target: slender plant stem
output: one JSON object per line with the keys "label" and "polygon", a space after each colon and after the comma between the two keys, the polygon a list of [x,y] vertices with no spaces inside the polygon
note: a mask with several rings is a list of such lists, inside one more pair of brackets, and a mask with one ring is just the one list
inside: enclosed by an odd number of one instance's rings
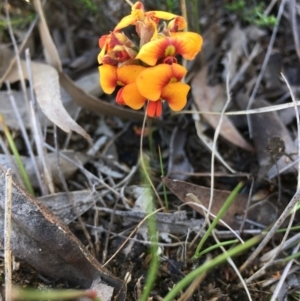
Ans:
{"label": "slender plant stem", "polygon": [[11,134],[5,122],[3,115],[0,112],[0,124],[2,127],[5,135],[10,146],[12,152],[16,161],[16,162],[21,174],[21,176],[24,182],[24,184],[26,188],[30,193],[30,194],[34,196],[34,191],[25,168],[15,144]]}
{"label": "slender plant stem", "polygon": [[228,253],[223,253],[211,260],[205,263],[201,266],[194,270],[177,283],[175,287],[167,294],[163,301],[172,301],[176,299],[177,294],[190,284],[194,279],[198,277],[202,274],[207,272],[213,268],[219,265],[227,260],[227,258],[235,256],[248,249],[256,244],[261,240],[261,236],[256,236],[247,241],[243,244],[240,244],[227,252]]}
{"label": "slender plant stem", "polygon": [[228,209],[234,200],[238,193],[240,191],[244,184],[243,182],[240,182],[234,189],[230,194],[222,207],[208,229],[205,233],[197,247],[194,255],[192,259],[193,260],[197,259],[199,256],[200,251],[202,248],[205,242],[215,228],[217,224],[222,217]]}

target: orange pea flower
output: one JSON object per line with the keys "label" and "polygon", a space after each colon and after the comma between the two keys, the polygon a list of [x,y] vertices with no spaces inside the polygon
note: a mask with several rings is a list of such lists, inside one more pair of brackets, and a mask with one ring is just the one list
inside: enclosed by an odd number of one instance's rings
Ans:
{"label": "orange pea flower", "polygon": [[169,56],[174,56],[178,54],[182,55],[185,59],[190,60],[194,59],[196,55],[201,49],[203,42],[202,38],[199,34],[191,32],[177,32],[175,33],[171,33],[171,37],[160,37],[145,44],[140,50],[136,58],[141,60],[148,65],[153,66],[157,63],[158,60]]}
{"label": "orange pea flower", "polygon": [[104,64],[100,66],[99,65],[100,79],[100,84],[103,90],[106,94],[111,94],[115,90],[116,86],[124,86],[133,83],[136,79],[139,74],[145,69],[145,67],[138,65],[125,65],[118,68],[118,67],[108,64]]}
{"label": "orange pea flower", "polygon": [[117,99],[117,103],[126,105],[134,109],[141,109],[148,100],[147,111],[147,115],[151,117],[160,116],[162,112],[162,106],[163,102],[167,102],[170,107],[173,111],[179,111],[186,105],[187,99],[187,94],[190,88],[189,85],[179,82],[187,72],[185,68],[178,64],[161,64],[154,67],[149,67],[142,70],[136,78],[136,80],[126,85],[118,92]]}
{"label": "orange pea flower", "polygon": [[166,20],[170,20],[176,17],[174,14],[162,11],[153,11],[145,12],[143,3],[139,1],[132,6],[131,10],[131,14],[122,18],[115,28],[114,31],[119,31],[119,30],[129,26],[130,25],[135,25],[139,21],[144,21],[146,17],[150,18],[157,23],[161,19]]}
{"label": "orange pea flower", "polygon": [[99,40],[99,45],[102,49],[98,56],[98,60],[99,64],[105,63],[106,64],[116,65],[120,62],[126,61],[135,57],[137,53],[134,49],[135,45],[131,40],[127,38],[125,34],[116,32],[113,32],[108,35],[103,35]]}
{"label": "orange pea flower", "polygon": [[186,29],[187,24],[185,20],[182,16],[177,16],[169,22],[167,28],[172,32],[177,32],[183,30],[185,27]]}
{"label": "orange pea flower", "polygon": [[[187,84],[181,82],[187,71],[184,67],[178,64],[176,56],[181,55],[184,59],[192,60],[201,49],[203,42],[202,37],[196,33],[181,31],[188,26],[184,18],[167,12],[159,11],[153,11],[145,12],[143,4],[139,1],[132,6],[130,15],[126,16],[118,23],[113,32],[107,35],[103,35],[99,40],[99,45],[101,49],[98,57],[100,76],[100,84],[104,92],[108,94],[113,93],[117,86],[120,86],[116,98],[116,102],[121,105],[126,105],[136,110],[140,109],[147,103],[146,109],[147,115],[151,117],[157,116],[158,118],[162,113],[163,103],[166,102],[173,111],[181,111],[187,102],[187,95],[190,88]],[[134,25],[140,41],[136,44],[120,31],[120,30],[130,25]],[[165,20],[169,22],[160,27],[158,25],[160,20]]]}
{"label": "orange pea flower", "polygon": [[156,66],[147,68],[140,73],[136,80],[136,84],[141,94],[147,99],[154,102],[161,100],[166,101],[170,107],[174,111],[178,111],[182,109],[186,104],[187,100],[187,94],[190,88],[189,85],[185,84],[179,81],[185,76],[187,71],[185,68],[178,64],[175,63],[170,65],[168,64],[160,64]]}

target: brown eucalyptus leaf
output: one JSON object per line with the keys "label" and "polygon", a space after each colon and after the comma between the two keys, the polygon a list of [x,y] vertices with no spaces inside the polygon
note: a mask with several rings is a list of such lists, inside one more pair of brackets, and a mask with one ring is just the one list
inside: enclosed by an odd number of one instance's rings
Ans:
{"label": "brown eucalyptus leaf", "polygon": [[[252,202],[247,213],[247,219],[250,223],[246,221],[244,229],[252,227],[252,223],[249,221],[253,221],[265,227],[276,221],[285,208],[289,200],[283,197],[278,201],[278,196],[273,194],[272,198],[268,197],[260,202]],[[183,203],[187,203],[191,207],[202,215],[203,215],[203,211],[195,202],[191,197],[186,195],[190,193],[196,196],[202,206],[208,208],[210,199],[210,188],[197,185],[182,181],[169,179],[165,177],[162,179],[165,184]],[[237,217],[241,219],[245,212],[246,206],[248,199],[248,195],[244,194],[238,194],[229,208],[225,213],[221,219],[228,225],[236,231],[241,227]],[[217,215],[231,192],[229,191],[214,189],[214,196],[211,211],[212,214]]]}
{"label": "brown eucalyptus leaf", "polygon": [[[196,205],[191,197],[187,196],[187,194],[191,193],[196,196],[202,205],[208,208],[209,204],[210,196],[210,188],[200,186],[186,182],[177,180],[172,180],[164,177],[163,181],[168,188],[184,203],[189,203],[187,204],[202,215],[203,215],[203,211],[200,207]],[[239,229],[240,225],[236,220],[235,215],[240,216],[244,215],[244,211],[246,207],[248,197],[247,195],[239,194],[235,199],[232,204],[222,218],[225,223],[235,230]],[[226,200],[230,194],[230,191],[226,191],[214,189],[214,194],[213,203],[211,209],[211,214],[217,215]],[[249,215],[248,218],[252,218]],[[212,217],[209,218],[213,219]]]}
{"label": "brown eucalyptus leaf", "polygon": [[50,34],[42,7],[42,5],[41,1],[37,0],[33,0],[33,3],[34,7],[40,18],[39,27],[40,36],[43,46],[44,54],[47,62],[57,70],[62,72],[62,66],[57,48],[56,47]]}
{"label": "brown eucalyptus leaf", "polygon": [[[225,93],[224,89],[221,85],[209,86],[207,83],[207,67],[203,67],[193,79],[191,84],[193,97],[196,105],[200,111],[209,112],[213,112],[212,108],[215,104],[216,100],[225,99]],[[227,116],[223,117],[222,125],[220,131],[220,135],[228,141],[235,145],[248,151],[253,151],[252,147],[241,135]],[[214,115],[204,114],[202,115],[209,124],[215,129],[218,125],[220,119],[220,115]]]}
{"label": "brown eucalyptus leaf", "polygon": [[[25,103],[23,92],[21,91],[12,90],[10,96],[7,91],[0,91],[0,104],[1,112],[3,115],[8,126],[13,129],[21,129],[18,120],[16,119],[16,115],[10,100],[12,96],[15,102],[22,121],[26,129],[27,128],[31,128],[31,123],[30,116],[28,112],[28,109]],[[96,71],[83,76],[74,82],[75,84],[86,92],[96,96],[103,94],[103,92],[99,84],[99,75],[98,70],[94,70]],[[61,95],[61,99],[62,103],[69,115],[74,116],[78,110],[78,105],[74,102],[72,98],[64,89],[60,89]],[[39,120],[41,127],[50,126],[52,123],[39,108],[37,108],[36,115]],[[13,73],[11,73],[9,78],[13,81],[19,80],[19,75],[16,68],[15,68]],[[27,96],[30,93],[29,88],[26,90]]]}
{"label": "brown eucalyptus leaf", "polygon": [[[114,295],[117,301],[124,301],[126,294],[126,287],[123,282],[114,276],[104,268],[100,264],[60,220],[44,205],[28,194],[13,182],[12,189],[12,207],[11,250],[13,255],[25,261],[43,274],[56,280],[66,281],[73,285],[82,288],[89,288],[95,279],[99,279],[114,288]],[[5,189],[5,169],[0,165],[0,200],[0,242],[3,246],[4,240],[4,223]]]}
{"label": "brown eucalyptus leaf", "polygon": [[62,104],[60,90],[59,78],[57,70],[53,67],[49,65],[32,62],[32,67],[34,87],[35,92],[37,101],[43,112],[50,120],[64,131],[67,132],[74,131],[81,135],[86,139],[92,140],[91,138],[82,127],[77,124],[74,119],[72,119]]}
{"label": "brown eucalyptus leaf", "polygon": [[[33,62],[31,62],[31,66],[33,79],[33,83],[36,99],[42,111],[50,120],[64,131],[67,132],[74,131],[81,135],[86,139],[91,139],[84,129],[75,122],[71,117],[62,104],[59,80],[59,76],[57,70],[53,67],[49,65]],[[15,65],[5,79],[10,82],[14,82],[20,79]],[[26,79],[29,79],[25,61],[21,61],[22,70]]]}

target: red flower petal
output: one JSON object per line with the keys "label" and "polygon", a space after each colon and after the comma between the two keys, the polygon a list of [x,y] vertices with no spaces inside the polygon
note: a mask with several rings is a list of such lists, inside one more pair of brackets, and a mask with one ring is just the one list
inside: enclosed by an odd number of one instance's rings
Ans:
{"label": "red flower petal", "polygon": [[147,110],[147,114],[150,118],[151,117],[157,116],[155,117],[160,117],[162,112],[162,104],[161,100],[159,100],[154,102],[152,101],[148,101]]}
{"label": "red flower petal", "polygon": [[122,87],[118,92],[116,98],[116,102],[120,105],[125,105],[125,104],[122,94],[124,87]]}

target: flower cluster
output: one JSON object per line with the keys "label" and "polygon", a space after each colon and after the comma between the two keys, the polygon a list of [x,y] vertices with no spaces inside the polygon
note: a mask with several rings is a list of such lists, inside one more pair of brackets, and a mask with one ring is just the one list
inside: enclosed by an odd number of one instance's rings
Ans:
{"label": "flower cluster", "polygon": [[[167,102],[170,108],[174,111],[179,111],[183,109],[187,101],[187,95],[190,88],[186,83],[181,82],[187,71],[184,67],[178,64],[176,56],[179,55],[188,60],[192,60],[201,49],[203,41],[200,35],[196,33],[183,31],[186,26],[186,22],[183,17],[162,11],[151,11],[145,12],[142,2],[136,2],[132,7],[131,14],[124,17],[110,34],[102,36],[99,40],[99,44],[101,51],[98,56],[100,76],[100,85],[105,93],[110,94],[115,90],[117,86],[121,86],[117,93],[116,102],[121,105],[126,105],[136,110],[141,109],[147,101],[147,115],[152,117],[161,115],[163,102]],[[121,30],[131,25],[134,25],[138,36],[138,42],[130,40]],[[163,24],[159,24],[160,20],[164,20]]]}

